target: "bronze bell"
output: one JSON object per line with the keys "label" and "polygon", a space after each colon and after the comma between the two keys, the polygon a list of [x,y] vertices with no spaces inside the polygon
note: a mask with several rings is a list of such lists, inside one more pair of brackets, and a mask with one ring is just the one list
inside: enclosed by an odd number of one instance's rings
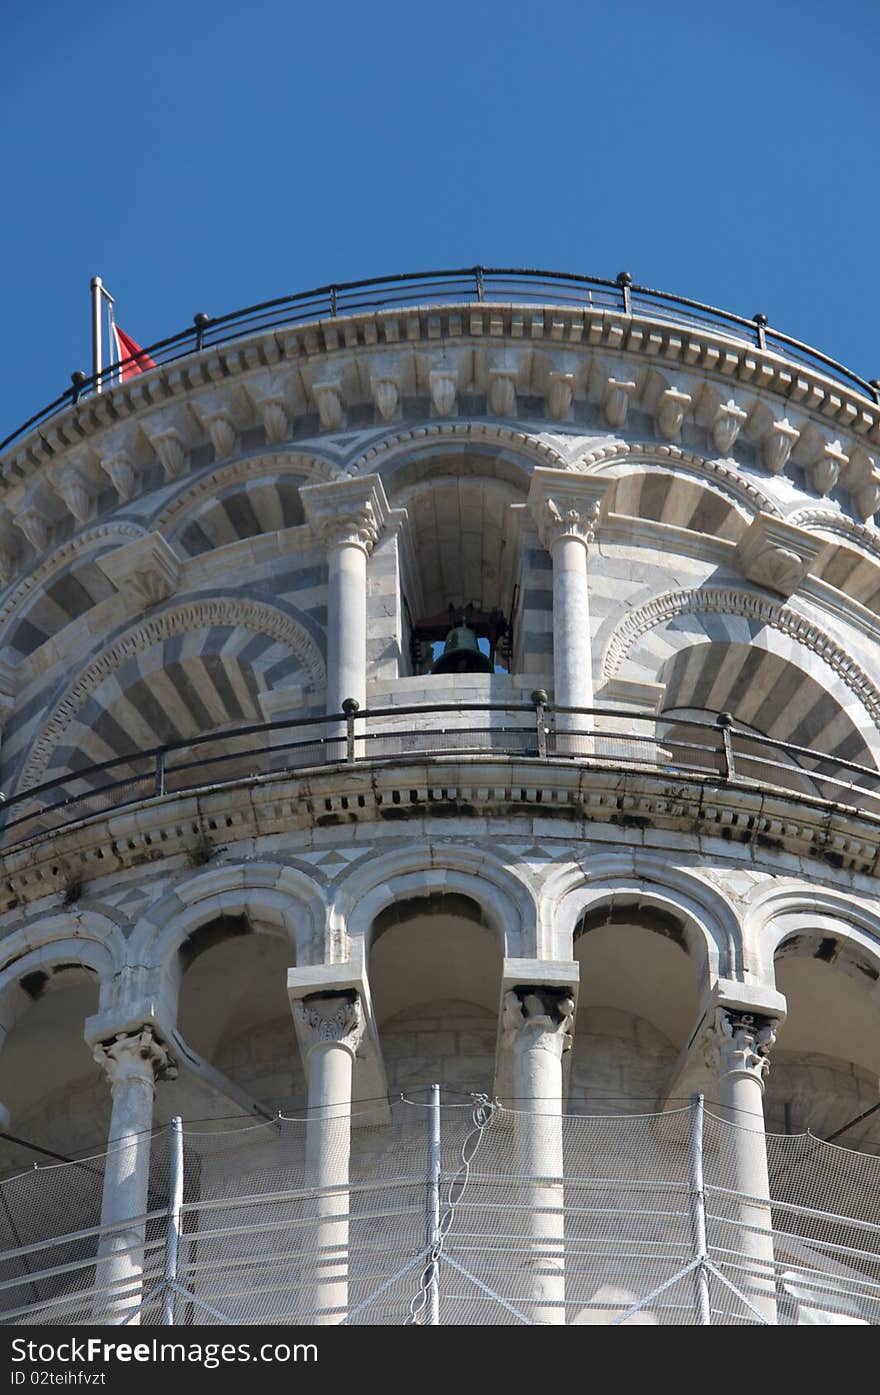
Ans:
{"label": "bronze bell", "polygon": [[431,670],[431,674],[468,673],[494,673],[494,667],[489,657],[480,650],[476,633],[465,624],[461,624],[448,631],[443,652],[433,664]]}

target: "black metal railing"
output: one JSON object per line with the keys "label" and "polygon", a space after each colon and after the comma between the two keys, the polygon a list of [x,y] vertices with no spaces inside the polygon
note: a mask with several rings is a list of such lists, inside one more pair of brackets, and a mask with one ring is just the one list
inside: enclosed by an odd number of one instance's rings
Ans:
{"label": "black metal railing", "polygon": [[[626,272],[613,280],[540,270],[471,267],[462,269],[422,272],[327,285],[308,291],[275,299],[219,316],[198,313],[190,326],[143,349],[158,367],[212,346],[277,328],[376,310],[444,304],[514,304],[606,309],[696,327],[708,327],[824,372],[880,404],[880,381],[863,379],[842,364],[769,325],[764,313],[747,318],[686,298],[636,284]],[[97,386],[111,386],[118,376],[118,365],[111,365],[94,377],[82,372],[72,374],[72,386],[0,441],[0,451],[34,427],[93,392]]]}
{"label": "black metal railing", "polygon": [[[880,770],[835,755],[739,729],[727,713],[715,720],[647,714],[603,708],[554,708],[537,692],[533,703],[444,703],[356,710],[356,703],[339,715],[255,724],[204,734],[73,770],[13,796],[0,805],[0,842],[5,850],[92,816],[115,812],[150,799],[286,773],[320,773],[329,768],[370,762],[407,767],[418,761],[500,756],[538,763],[551,760],[574,761],[588,768],[646,771],[674,781],[677,777],[758,787],[880,818]],[[403,783],[417,781],[417,775],[402,775]]]}

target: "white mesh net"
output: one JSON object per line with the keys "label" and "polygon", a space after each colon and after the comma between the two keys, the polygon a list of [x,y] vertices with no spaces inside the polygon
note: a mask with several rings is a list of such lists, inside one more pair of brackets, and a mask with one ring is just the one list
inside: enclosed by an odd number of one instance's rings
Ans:
{"label": "white mesh net", "polygon": [[183,1198],[177,1229],[169,1223],[172,1165],[169,1130],[136,1141],[131,1164],[148,1165],[147,1211],[110,1227],[101,1224],[106,1155],[34,1170],[0,1184],[0,1323],[163,1323],[533,1324],[621,1325],[880,1323],[880,1160],[805,1136],[766,1136],[708,1115],[696,1136],[693,1108],[648,1115],[564,1116],[446,1103],[440,1109],[440,1169],[432,1172],[429,1143],[430,1109],[417,1101],[401,1101],[384,1112],[311,1122],[283,1119],[260,1125],[183,1127]]}

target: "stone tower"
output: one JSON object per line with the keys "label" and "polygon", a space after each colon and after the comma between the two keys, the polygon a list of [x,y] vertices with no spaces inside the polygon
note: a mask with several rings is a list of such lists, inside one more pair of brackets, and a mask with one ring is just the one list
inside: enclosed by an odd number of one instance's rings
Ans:
{"label": "stone tower", "polygon": [[[306,1117],[303,1165],[323,1197],[318,1236],[337,1256],[294,1315],[333,1323],[347,1316],[348,1171],[361,1115],[381,1135],[386,1100],[488,1096],[516,1116],[509,1135],[530,1208],[521,1250],[546,1250],[544,1266],[522,1260],[514,1309],[529,1322],[613,1321],[652,1290],[650,1275],[577,1287],[567,1254],[562,1187],[580,1120],[673,1119],[698,1095],[725,1134],[731,1190],[750,1199],[729,1222],[750,1275],[741,1321],[798,1321],[822,1304],[798,1294],[795,1251],[773,1260],[765,1137],[836,1136],[865,1169],[880,1151],[880,901],[876,882],[880,844],[880,400],[876,387],[766,327],[613,282],[476,273],[306,296],[242,322],[202,321],[149,372],[84,388],[5,448],[0,486],[0,778],[5,795],[0,892],[0,1095],[9,1114],[0,1157],[7,1178],[44,1159],[111,1152],[100,1189],[103,1224],[119,1226],[151,1209],[150,1131],[183,1121]],[[118,1229],[96,1272],[131,1314],[132,1231]],[[432,672],[451,623],[466,627],[490,671]],[[851,1297],[831,1304],[841,1321],[879,1320]],[[64,1209],[46,1204],[45,1235],[64,1232]]]}

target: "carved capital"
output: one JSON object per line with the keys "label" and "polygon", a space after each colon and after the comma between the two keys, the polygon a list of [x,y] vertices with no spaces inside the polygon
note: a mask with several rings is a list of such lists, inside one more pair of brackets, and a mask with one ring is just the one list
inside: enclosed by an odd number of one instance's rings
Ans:
{"label": "carved capital", "polygon": [[504,995],[502,1029],[506,1045],[515,1054],[537,1050],[545,1050],[552,1053],[561,1061],[563,1054],[571,1048],[574,1007],[574,999],[569,989],[541,985],[516,987]]}
{"label": "carved capital", "polygon": [[349,544],[361,546],[369,555],[388,519],[389,509],[381,482],[376,476],[366,476],[358,479],[335,481],[324,484],[304,487],[300,492],[308,522],[315,532],[329,546]]}
{"label": "carved capital", "polygon": [[706,1061],[718,1076],[736,1073],[748,1075],[762,1084],[770,1069],[769,1054],[776,1040],[777,1020],[731,1009],[716,1008],[714,1020],[708,1036]]}
{"label": "carved capital", "polygon": [[611,376],[607,381],[604,392],[603,403],[603,409],[606,420],[610,426],[620,430],[625,424],[630,400],[636,389],[637,383],[633,380],[619,380]]}
{"label": "carved capital", "polygon": [[144,1082],[152,1088],[157,1080],[177,1078],[177,1066],[166,1045],[158,1036],[152,1026],[145,1026],[138,1031],[119,1033],[113,1040],[100,1042],[93,1049],[94,1058],[106,1071],[114,1092],[123,1085],[131,1081]]}
{"label": "carved capital", "polygon": [[358,992],[351,990],[338,993],[321,993],[309,995],[294,1002],[293,1008],[303,1052],[306,1057],[318,1046],[333,1044],[343,1046],[355,1058],[363,1038],[365,1026],[362,1003]]}
{"label": "carved capital", "polygon": [[588,545],[594,541],[600,512],[600,505],[598,501],[581,508],[575,506],[569,501],[561,500],[562,508],[552,497],[544,502],[543,514],[537,518],[539,535],[545,547],[550,551],[554,543],[564,538],[574,538]]}
{"label": "carved capital", "polygon": [[575,538],[588,546],[594,539],[601,506],[608,484],[606,479],[573,475],[566,471],[538,467],[533,473],[528,502],[542,545],[550,551],[554,543],[564,538]]}

